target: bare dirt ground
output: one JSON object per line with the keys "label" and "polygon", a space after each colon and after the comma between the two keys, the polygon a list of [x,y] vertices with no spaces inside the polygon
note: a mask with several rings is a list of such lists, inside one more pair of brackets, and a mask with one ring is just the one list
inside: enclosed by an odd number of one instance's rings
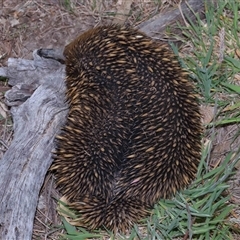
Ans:
{"label": "bare dirt ground", "polygon": [[[31,59],[33,50],[41,48],[60,48],[64,46],[77,36],[86,30],[97,25],[115,22],[121,22],[126,18],[123,13],[118,4],[123,1],[111,0],[100,1],[84,0],[80,1],[54,0],[40,0],[30,1],[8,0],[2,0],[0,3],[0,66],[6,66],[7,59],[10,57]],[[38,209],[36,214],[35,221],[33,239],[57,239],[61,229],[54,227],[61,223],[61,220],[56,213],[56,203],[53,197],[60,198],[56,189],[51,175],[47,175],[39,199]],[[151,1],[128,1],[132,4],[124,6],[131,9],[131,16],[127,19],[127,23],[132,26],[142,22],[151,16],[177,4],[180,0],[170,1],[161,1],[162,5],[157,5]],[[0,81],[0,114],[6,116],[0,119],[0,159],[10,144],[13,134],[11,130],[12,123],[9,117],[8,109],[2,104],[3,94],[9,87],[4,81]],[[224,131],[218,136],[222,136],[214,143],[216,146],[216,159],[220,159],[231,148],[230,144],[232,136],[233,128],[221,131]],[[232,201],[240,203],[240,170],[238,170],[238,177],[232,182],[232,188],[236,189],[233,195]],[[224,140],[227,144],[222,144]],[[234,144],[234,148],[238,147]]]}
{"label": "bare dirt ground", "polygon": [[[89,0],[83,1],[71,1],[55,0],[43,1],[39,0],[33,1],[26,1],[10,0],[0,1],[0,32],[1,30],[0,55],[1,59],[0,66],[5,63],[5,60],[9,57],[31,58],[32,49],[37,49],[41,47],[48,48],[55,48],[64,46],[78,35],[91,27],[104,23],[121,22],[124,17],[120,14],[116,15],[117,10],[120,12],[117,3],[122,1],[113,0],[107,1],[93,1]],[[152,15],[170,6],[175,5],[178,1],[174,1],[163,1],[162,5],[158,9],[156,3],[149,1],[136,1],[136,5],[133,0],[127,2],[133,2],[131,6],[132,11],[131,16],[126,20],[129,25],[139,24]]]}

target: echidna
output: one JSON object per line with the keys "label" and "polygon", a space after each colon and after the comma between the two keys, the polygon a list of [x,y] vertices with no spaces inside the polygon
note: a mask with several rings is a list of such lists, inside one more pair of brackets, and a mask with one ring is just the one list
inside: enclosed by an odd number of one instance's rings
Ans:
{"label": "echidna", "polygon": [[115,25],[98,27],[90,30],[81,35],[65,47],[64,54],[66,58],[66,72],[67,100],[69,104],[69,112],[66,124],[58,137],[55,158],[52,168],[55,172],[56,180],[70,207],[78,212],[79,217],[76,221],[76,225],[84,226],[90,229],[105,227],[114,231],[124,232],[146,215],[156,202],[163,198],[171,197],[175,192],[185,187],[194,179],[200,159],[201,141],[201,126],[199,106],[193,86],[189,81],[186,73],[180,66],[176,58],[169,48],[164,44],[154,41],[149,37],[135,29]]}

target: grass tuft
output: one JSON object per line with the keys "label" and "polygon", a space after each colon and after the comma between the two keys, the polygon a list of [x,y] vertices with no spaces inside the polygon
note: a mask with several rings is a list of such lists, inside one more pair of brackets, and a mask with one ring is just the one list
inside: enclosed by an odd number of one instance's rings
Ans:
{"label": "grass tuft", "polygon": [[[218,132],[229,125],[236,125],[235,131],[232,134],[232,143],[238,140],[240,132],[238,123],[240,122],[240,92],[239,81],[240,63],[237,52],[240,48],[240,32],[239,25],[240,1],[232,1],[222,0],[217,2],[217,6],[210,5],[206,5],[205,20],[201,20],[199,15],[195,14],[196,18],[195,23],[185,16],[187,25],[185,26],[178,26],[182,32],[182,36],[175,36],[177,40],[181,40],[184,43],[180,51],[176,46],[172,45],[173,50],[179,57],[181,63],[189,72],[201,97],[200,102],[205,106],[210,106],[215,109],[215,116],[211,118],[211,121],[205,124],[206,130],[204,137],[204,146],[202,152],[202,158],[200,163],[195,181],[186,189],[177,194],[172,200],[162,200],[156,204],[151,216],[134,227],[127,236],[118,235],[116,239],[138,239],[142,240],[155,239],[235,239],[232,234],[240,230],[229,220],[233,210],[240,207],[231,203],[231,194],[229,194],[229,181],[235,173],[235,167],[240,158],[240,151],[239,146],[231,150],[229,147],[227,152],[222,153],[221,159],[214,159],[215,141],[222,141],[218,137]],[[113,234],[100,231],[90,233],[84,229],[72,227],[63,218],[63,224],[67,234],[61,236],[65,239],[74,240],[87,238],[92,239],[98,238],[103,239],[114,239]]]}

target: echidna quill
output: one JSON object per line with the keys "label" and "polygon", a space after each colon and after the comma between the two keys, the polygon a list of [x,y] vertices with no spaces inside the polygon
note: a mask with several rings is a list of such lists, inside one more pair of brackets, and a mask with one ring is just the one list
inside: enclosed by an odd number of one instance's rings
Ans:
{"label": "echidna quill", "polygon": [[66,81],[67,91],[66,95],[69,106],[69,111],[66,123],[57,139],[57,145],[55,159],[51,168],[55,173],[57,184],[69,203],[69,206],[79,214],[76,225],[84,226],[90,229],[105,227],[110,230],[124,232],[141,219],[149,214],[149,210],[162,198],[169,198],[179,190],[187,186],[195,177],[200,159],[201,141],[201,125],[199,107],[193,85],[189,81],[186,73],[181,67],[171,50],[164,44],[154,41],[143,33],[131,28],[113,25],[98,27],[90,30],[81,35],[65,47],[64,54],[66,58]]}

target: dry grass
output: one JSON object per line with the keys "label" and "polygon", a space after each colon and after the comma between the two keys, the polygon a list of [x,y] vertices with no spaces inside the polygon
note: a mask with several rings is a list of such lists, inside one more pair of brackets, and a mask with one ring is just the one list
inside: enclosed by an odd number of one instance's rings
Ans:
{"label": "dry grass", "polygon": [[[129,25],[135,26],[145,21],[156,14],[166,10],[170,7],[176,7],[180,0],[166,0],[162,1],[132,0],[128,6],[130,11],[129,13],[121,9],[121,1],[113,0],[94,1],[94,0],[79,1],[75,0],[46,0],[24,1],[20,3],[16,0],[7,0],[0,2],[0,67],[6,65],[6,61],[10,57],[31,58],[33,50],[41,47],[48,48],[57,48],[65,45],[78,35],[88,29],[97,25],[115,22],[124,22]],[[34,228],[33,239],[58,239],[59,234],[64,231],[58,226],[62,221],[55,211],[56,207],[56,200],[60,197],[54,185],[53,178],[49,173],[46,178],[39,197],[39,201],[34,224]],[[239,147],[240,139],[231,144],[234,137],[236,130],[240,126],[236,126],[228,126],[219,130],[217,136],[212,144],[214,145],[213,156],[210,164],[213,168],[218,166],[226,153]],[[9,113],[3,104],[3,95],[0,95],[0,159],[11,143],[13,135],[11,118]],[[222,62],[222,52],[235,50],[222,45],[222,37],[225,32],[220,30],[215,51],[219,56],[219,61]],[[182,48],[183,52],[190,54],[194,47],[190,43]],[[235,192],[231,198],[234,203],[240,203],[240,193]],[[231,182],[231,188],[239,189],[239,180]],[[0,92],[4,93],[8,89],[3,82],[0,85]],[[235,77],[236,84],[240,84],[240,78],[238,73]],[[204,115],[210,114],[210,118],[217,117],[211,114],[212,108]],[[239,210],[233,213],[240,216]],[[240,179],[240,172],[239,170],[237,179]],[[224,96],[219,95],[219,98],[224,98]]]}
{"label": "dry grass", "polygon": [[[16,0],[7,0],[1,2],[0,17],[0,67],[5,66],[8,58],[10,57],[31,59],[33,50],[39,48],[58,48],[64,46],[78,35],[88,29],[97,25],[113,23],[125,21],[128,25],[134,26],[148,19],[152,16],[171,7],[176,5],[179,1],[160,1],[153,1],[139,0],[131,1],[130,12],[122,12],[121,5],[121,1],[96,1],[92,0],[80,1],[75,0],[57,1],[58,0],[45,1],[37,0],[20,2]],[[52,177],[49,173],[46,178],[39,197],[39,201],[34,224],[33,239],[57,239],[62,230],[56,227],[62,221],[55,211],[57,202],[53,199],[59,199],[59,194],[54,186]],[[4,103],[3,94],[8,88],[4,82],[0,82],[0,89],[1,95],[0,104],[0,159],[10,145],[13,136],[12,125],[10,114]],[[1,112],[1,105],[4,106]]]}

